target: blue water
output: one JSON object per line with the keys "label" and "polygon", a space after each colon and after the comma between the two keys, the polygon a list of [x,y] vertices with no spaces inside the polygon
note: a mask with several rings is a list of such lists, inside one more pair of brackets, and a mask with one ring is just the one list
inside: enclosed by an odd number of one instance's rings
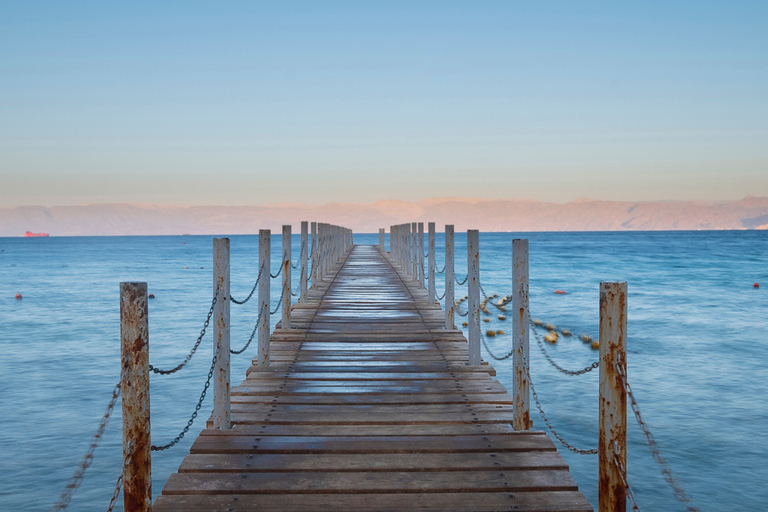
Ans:
{"label": "blue water", "polygon": [[[597,335],[599,282],[619,280],[629,281],[629,378],[644,415],[665,456],[695,504],[703,510],[762,511],[768,502],[768,444],[764,436],[768,422],[768,341],[768,232],[730,232],[565,233],[481,233],[481,280],[488,293],[508,294],[511,287],[511,238],[530,238],[530,295],[532,316],[576,332]],[[152,363],[163,368],[177,364],[195,341],[211,302],[211,236],[160,237],[0,238],[0,414],[4,421],[0,434],[0,510],[44,510],[54,504],[86,449],[119,376],[119,281],[147,281],[156,298],[150,302],[150,350]],[[531,342],[531,374],[551,422],[572,444],[589,449],[597,445],[597,372],[571,378],[553,370]],[[170,440],[184,426],[196,403],[210,363],[211,349],[209,336],[187,369],[171,377],[152,376],[152,439],[155,444]],[[120,412],[118,407],[93,463],[69,510],[104,511],[121,468]],[[632,416],[629,422],[629,478],[642,510],[684,511],[663,479]],[[233,236],[231,274],[233,297],[242,299],[250,290],[258,269],[258,236]],[[185,439],[174,449],[153,455],[153,492],[157,496],[169,474],[176,470],[208,414],[202,414]],[[576,455],[561,449],[579,486],[593,505],[597,504],[596,456]],[[598,355],[576,338],[564,339],[547,349],[555,360],[572,369],[588,366]],[[244,306],[232,305],[232,345],[237,348],[248,338],[256,318],[256,300]],[[233,382],[240,382],[255,352],[255,347],[232,359]],[[464,277],[466,265],[465,236],[456,234],[457,273]],[[494,362],[500,380],[511,390],[510,361]],[[506,335],[490,339],[492,351],[505,354],[512,337]],[[281,240],[273,237],[272,269],[278,268]],[[437,235],[437,268],[443,267],[443,236]],[[511,324],[495,319],[482,327],[510,330]],[[378,235],[356,235],[356,243],[378,243]],[[279,286],[273,280],[272,301],[279,299]],[[534,410],[534,428],[545,429]],[[299,253],[299,239],[294,235],[293,254]],[[443,293],[442,275],[437,282],[438,293]],[[210,396],[202,410],[210,411]]]}

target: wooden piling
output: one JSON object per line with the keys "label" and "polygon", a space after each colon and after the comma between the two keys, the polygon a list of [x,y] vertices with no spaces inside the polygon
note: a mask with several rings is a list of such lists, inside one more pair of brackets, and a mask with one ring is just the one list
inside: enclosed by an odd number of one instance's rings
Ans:
{"label": "wooden piling", "polygon": [[436,301],[435,274],[435,222],[428,222],[428,249],[427,247],[428,254],[428,296],[430,302],[435,303]]}
{"label": "wooden piling", "polygon": [[215,359],[213,386],[214,396],[213,420],[215,429],[230,429],[230,423],[230,279],[230,238],[213,238],[213,257],[214,261],[213,292],[218,294],[218,298],[214,308],[213,318],[214,326],[214,344],[213,348]]}
{"label": "wooden piling", "polygon": [[291,310],[291,291],[292,287],[291,278],[291,255],[292,229],[291,225],[282,225],[282,251],[283,255],[282,262],[282,268],[283,272],[282,281],[282,323],[281,325],[283,329],[291,329],[291,320],[290,316]]}
{"label": "wooden piling", "polygon": [[304,303],[307,299],[308,283],[307,285],[308,273],[308,221],[301,221],[301,240],[300,259],[301,263],[300,270],[300,289],[299,302]]}
{"label": "wooden piling", "polygon": [[533,427],[530,415],[530,404],[528,375],[529,371],[529,304],[528,300],[529,284],[528,239],[513,239],[512,244],[512,259],[513,289],[512,293],[513,325],[513,386],[514,412],[513,429],[518,430],[529,430]]}
{"label": "wooden piling", "polygon": [[271,230],[259,230],[259,263],[261,275],[258,289],[259,311],[261,318],[259,322],[258,333],[258,345],[257,362],[258,366],[268,366],[270,349],[269,345],[270,333],[270,285],[271,234]]}
{"label": "wooden piling", "polygon": [[142,282],[129,283],[121,282],[120,288],[121,347],[122,363],[122,382],[123,456],[125,463],[123,474],[124,507],[126,511],[137,512],[150,512],[152,507],[151,470],[150,407],[148,317],[148,307],[147,284]]}
{"label": "wooden piling", "polygon": [[418,278],[421,288],[425,288],[425,277],[424,258],[425,254],[424,249],[424,223],[419,221],[418,226],[418,268],[419,276]]}
{"label": "wooden piling", "polygon": [[317,287],[317,284],[319,272],[319,262],[318,239],[317,222],[311,222],[311,235],[312,243],[311,258],[312,262],[311,275],[311,288],[314,289]]}
{"label": "wooden piling", "polygon": [[381,253],[386,252],[385,245],[385,229],[380,227],[379,232],[379,242],[380,250],[383,252]]}
{"label": "wooden piling", "polygon": [[479,230],[467,230],[468,270],[468,325],[468,365],[473,366],[481,364],[480,349],[480,303],[479,280]]}
{"label": "wooden piling", "polygon": [[626,477],[627,458],[626,451],[627,398],[621,375],[616,368],[617,364],[626,374],[627,308],[627,282],[600,282],[600,293],[599,350],[600,354],[599,379],[599,436],[598,451],[599,463],[598,512],[625,512],[627,495],[623,481]]}
{"label": "wooden piling", "polygon": [[455,312],[455,299],[454,288],[455,284],[454,263],[454,225],[445,225],[445,269],[444,273],[445,277],[445,329],[455,329],[455,324],[454,320]]}
{"label": "wooden piling", "polygon": [[412,270],[411,275],[414,280],[418,280],[418,266],[419,254],[417,237],[418,235],[418,224],[415,222],[411,222],[411,246],[412,266]]}

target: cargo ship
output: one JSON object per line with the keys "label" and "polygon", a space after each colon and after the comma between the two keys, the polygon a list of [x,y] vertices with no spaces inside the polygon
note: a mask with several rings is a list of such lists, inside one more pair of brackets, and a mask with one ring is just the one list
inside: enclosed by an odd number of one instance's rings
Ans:
{"label": "cargo ship", "polygon": [[23,236],[28,237],[48,237],[49,235],[49,233],[34,233],[30,231],[26,231],[25,235]]}

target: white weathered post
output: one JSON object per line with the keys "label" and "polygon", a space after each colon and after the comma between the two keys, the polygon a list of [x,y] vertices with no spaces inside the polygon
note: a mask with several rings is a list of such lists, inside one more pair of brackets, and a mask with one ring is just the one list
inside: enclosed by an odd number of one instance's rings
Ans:
{"label": "white weathered post", "polygon": [[311,282],[312,280],[311,288],[316,288],[319,274],[319,260],[318,239],[317,222],[311,222],[311,235],[312,243],[311,258],[312,262],[311,275]]}
{"label": "white weathered post", "polygon": [[259,311],[261,318],[259,322],[258,333],[258,345],[257,362],[258,366],[268,366],[270,349],[269,345],[270,329],[270,308],[271,238],[271,231],[267,229],[261,229],[259,232],[259,261],[261,276],[258,289]]}
{"label": "white weathered post", "polygon": [[468,307],[469,311],[468,328],[468,347],[469,353],[468,364],[472,366],[481,365],[480,348],[480,322],[479,269],[479,230],[467,230],[467,237],[468,263]]}
{"label": "white weathered post", "polygon": [[425,274],[424,259],[425,255],[424,250],[424,223],[419,221],[418,226],[418,253],[419,258],[418,261],[419,279],[420,287],[425,289]]}
{"label": "white weathered post", "polygon": [[412,260],[411,262],[412,270],[411,275],[414,280],[418,280],[418,247],[417,236],[418,230],[416,221],[411,224],[411,256]]}
{"label": "white weathered post", "polygon": [[147,284],[143,282],[121,282],[120,288],[121,349],[122,361],[122,381],[123,459],[126,463],[123,470],[124,509],[128,511],[149,512],[152,507],[151,472],[150,405],[148,318],[148,307]]}
{"label": "white weathered post", "polygon": [[529,284],[528,239],[513,239],[512,244],[512,260],[513,288],[512,292],[513,326],[513,395],[514,405],[513,428],[517,430],[530,430],[532,423],[530,416],[529,382],[528,378],[529,368],[529,307],[528,300]]}
{"label": "white weathered post", "polygon": [[445,313],[446,329],[455,329],[454,317],[455,315],[454,272],[454,225],[445,225]]}
{"label": "white weathered post", "polygon": [[627,282],[600,282],[600,292],[599,351],[600,355],[599,376],[599,441],[598,445],[599,467],[598,498],[599,512],[625,512],[627,495],[623,480],[626,476],[618,466],[627,467],[626,444],[627,398],[621,375],[616,366],[627,376],[626,355],[627,329]]}
{"label": "white weathered post", "polygon": [[281,325],[283,329],[291,329],[291,323],[290,315],[291,309],[291,290],[292,286],[291,279],[291,261],[292,225],[283,225],[282,230],[282,249],[283,255],[282,268],[283,272],[282,283],[283,287],[282,292],[282,323]]}
{"label": "white weathered post", "polygon": [[429,222],[428,225],[428,296],[431,303],[437,302],[436,299],[435,274],[435,222]]}
{"label": "white weathered post", "polygon": [[301,242],[300,259],[301,263],[300,272],[300,291],[299,302],[306,302],[307,300],[308,282],[307,284],[308,276],[308,221],[301,221]]}
{"label": "white weathered post", "polygon": [[230,429],[230,282],[230,238],[213,238],[213,245],[214,272],[213,281],[213,292],[219,294],[214,309],[213,317],[214,329],[214,344],[213,349],[216,360],[214,370],[213,429]]}
{"label": "white weathered post", "polygon": [[[379,232],[379,244],[381,252],[384,253],[386,252],[385,247],[385,229],[380,227]],[[390,239],[391,237],[391,228],[390,230]],[[391,246],[390,249],[391,251]]]}

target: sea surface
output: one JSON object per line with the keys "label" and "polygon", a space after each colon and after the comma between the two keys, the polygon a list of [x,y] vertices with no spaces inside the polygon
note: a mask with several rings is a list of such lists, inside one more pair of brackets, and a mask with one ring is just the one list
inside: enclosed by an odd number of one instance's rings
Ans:
{"label": "sea surface", "polygon": [[[597,338],[600,281],[629,281],[628,375],[644,417],[678,481],[701,511],[762,511],[768,506],[768,231],[713,232],[481,233],[481,281],[487,293],[505,295],[511,292],[511,239],[529,238],[531,316]],[[159,367],[172,367],[182,360],[198,336],[212,299],[212,237],[208,236],[161,236],[153,237],[88,237],[0,238],[0,495],[0,510],[47,510],[54,504],[85,453],[119,377],[119,281],[146,281],[156,298],[150,301],[150,362]],[[598,371],[575,377],[560,374],[543,357],[531,338],[531,374],[543,406],[552,423],[567,441],[581,448],[597,447]],[[157,444],[170,440],[184,427],[200,395],[212,356],[210,332],[187,368],[172,376],[151,376],[152,441]],[[121,468],[121,422],[119,403],[93,462],[68,509],[79,511],[105,511]],[[631,414],[628,437],[628,479],[643,511],[685,511],[675,499]],[[240,300],[249,293],[258,271],[258,236],[231,236],[231,295]],[[153,455],[153,493],[157,497],[169,475],[177,469],[211,409],[210,395],[189,434],[173,449]],[[597,504],[597,456],[577,455],[559,447],[577,483],[593,505]],[[597,352],[573,336],[547,347],[551,357],[567,368],[580,369],[597,360]],[[256,316],[256,300],[242,306],[232,305],[232,346],[237,349],[249,338]],[[255,343],[242,355],[232,357],[232,381],[239,384],[255,353]],[[456,235],[456,273],[466,275],[466,235]],[[511,360],[493,362],[501,382],[511,391]],[[507,354],[512,338],[507,334],[487,340],[496,354]],[[278,269],[282,240],[272,237],[272,270]],[[511,322],[496,319],[482,327],[511,331]],[[378,235],[355,235],[356,244],[378,244]],[[443,268],[443,237],[437,234],[437,269]],[[279,279],[272,286],[272,305],[280,296]],[[546,428],[533,407],[534,429]],[[299,236],[292,239],[294,260],[298,259]],[[437,277],[438,294],[444,291],[444,276]]]}

